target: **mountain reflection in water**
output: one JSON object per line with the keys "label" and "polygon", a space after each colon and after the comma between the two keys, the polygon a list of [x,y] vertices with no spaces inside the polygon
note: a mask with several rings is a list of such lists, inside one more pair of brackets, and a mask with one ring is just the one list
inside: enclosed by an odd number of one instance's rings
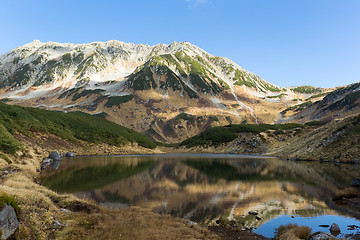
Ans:
{"label": "mountain reflection in water", "polygon": [[[70,193],[91,199],[107,207],[134,205],[149,208],[158,213],[166,213],[201,223],[209,223],[220,218],[226,218],[230,220],[237,220],[245,226],[257,227],[270,220],[282,215],[314,216],[319,215],[345,215],[360,218],[360,208],[336,205],[332,200],[336,192],[349,186],[352,181],[360,176],[359,171],[354,165],[340,165],[325,163],[296,162],[280,160],[276,158],[261,158],[231,155],[207,154],[166,154],[147,156],[79,157],[63,160],[57,170],[49,169],[44,172],[42,183],[55,191]],[[247,211],[257,211],[262,220],[257,220]]]}

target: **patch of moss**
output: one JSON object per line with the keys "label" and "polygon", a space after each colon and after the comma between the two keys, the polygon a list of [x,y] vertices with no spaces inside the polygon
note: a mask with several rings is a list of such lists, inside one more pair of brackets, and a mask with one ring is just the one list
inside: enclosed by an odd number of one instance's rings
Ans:
{"label": "patch of moss", "polygon": [[157,88],[157,85],[153,77],[153,72],[152,72],[150,67],[148,66],[144,66],[146,67],[141,68],[141,70],[131,75],[128,80],[128,85],[129,87],[134,89],[135,90],[147,90],[151,89],[151,87],[155,89]]}
{"label": "patch of moss", "polygon": [[294,87],[293,91],[296,92],[304,94],[313,94],[318,92],[322,90],[319,88],[318,88],[311,86],[300,86],[295,88]]}
{"label": "patch of moss", "polygon": [[120,106],[120,104],[128,102],[132,100],[134,96],[132,95],[126,95],[122,96],[117,96],[109,97],[107,103],[106,101],[105,107],[109,108],[113,106]]}
{"label": "patch of moss", "polygon": [[88,96],[99,94],[105,91],[106,90],[100,89],[96,89],[92,90],[84,90],[80,92],[77,92],[73,95],[72,100],[75,101],[83,97],[90,97]]}
{"label": "patch of moss", "polygon": [[[275,96],[268,96],[266,97],[271,99],[274,98],[282,98],[283,96],[287,96],[287,94],[283,93]],[[294,100],[297,101],[297,99]]]}
{"label": "patch of moss", "polygon": [[191,123],[194,123],[195,119],[195,117],[189,114],[185,113],[179,113],[181,114],[177,115],[175,119],[178,120],[183,119],[181,120],[185,120]]}

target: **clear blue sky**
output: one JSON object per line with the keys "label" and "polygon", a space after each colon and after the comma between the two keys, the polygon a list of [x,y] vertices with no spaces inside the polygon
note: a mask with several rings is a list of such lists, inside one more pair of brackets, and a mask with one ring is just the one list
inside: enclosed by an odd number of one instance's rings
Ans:
{"label": "clear blue sky", "polygon": [[43,41],[82,43],[97,41],[120,40],[126,42],[140,43],[153,45],[159,43],[170,43],[174,41],[188,41],[215,55],[227,57],[246,69],[259,75],[269,82],[282,86],[311,85],[325,87],[332,87],[360,81],[360,0],[146,0],[99,0],[0,0],[0,54],[37,39]]}

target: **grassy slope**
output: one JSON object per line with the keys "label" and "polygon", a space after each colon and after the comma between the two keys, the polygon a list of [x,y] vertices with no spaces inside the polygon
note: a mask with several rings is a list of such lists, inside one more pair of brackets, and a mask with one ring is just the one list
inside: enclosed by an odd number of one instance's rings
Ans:
{"label": "grassy slope", "polygon": [[179,145],[184,146],[188,148],[198,146],[216,146],[221,144],[230,142],[234,140],[238,137],[238,133],[244,132],[258,134],[270,130],[288,130],[296,128],[303,127],[303,124],[292,123],[280,124],[275,125],[265,124],[236,124],[232,125],[224,126],[211,127],[204,131],[200,134],[184,141]]}
{"label": "grassy slope", "polygon": [[78,112],[67,113],[15,106],[7,105],[0,102],[0,151],[7,153],[13,153],[22,148],[22,144],[13,136],[19,133],[29,136],[40,132],[45,133],[53,134],[61,138],[75,142],[79,140],[91,143],[104,143],[117,146],[131,142],[136,142],[141,146],[149,148],[155,148],[156,146],[154,142],[144,135],[130,129],[126,128],[102,118]]}
{"label": "grassy slope", "polygon": [[329,122],[325,125],[308,132],[288,142],[274,152],[276,154],[282,154],[294,158],[304,158],[318,160],[320,159],[325,160],[348,161],[353,161],[355,158],[359,158],[360,150],[359,152],[360,140],[360,115],[356,115],[350,117]]}

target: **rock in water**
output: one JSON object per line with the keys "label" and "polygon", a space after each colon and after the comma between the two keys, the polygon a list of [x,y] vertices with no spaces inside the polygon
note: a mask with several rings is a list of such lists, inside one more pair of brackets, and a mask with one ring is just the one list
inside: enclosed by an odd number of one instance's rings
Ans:
{"label": "rock in water", "polygon": [[50,153],[49,158],[53,159],[55,161],[60,161],[61,160],[61,156],[59,152],[58,151],[54,151]]}
{"label": "rock in water", "polygon": [[5,205],[3,209],[0,212],[0,228],[2,232],[2,238],[0,239],[6,239],[10,236],[16,231],[19,226],[19,222],[16,215],[14,208],[6,204],[3,205]]}
{"label": "rock in water", "polygon": [[75,154],[72,152],[67,152],[65,156],[68,157],[75,157]]}
{"label": "rock in water", "polygon": [[356,187],[360,187],[360,178],[359,178],[355,180],[354,180],[351,185],[351,186]]}
{"label": "rock in water", "polygon": [[309,239],[310,240],[340,240],[340,238],[334,237],[334,236],[324,232],[317,232],[313,234],[312,235]]}
{"label": "rock in water", "polygon": [[339,225],[335,223],[333,223],[330,228],[330,230],[331,234],[335,236],[339,235],[341,231]]}

